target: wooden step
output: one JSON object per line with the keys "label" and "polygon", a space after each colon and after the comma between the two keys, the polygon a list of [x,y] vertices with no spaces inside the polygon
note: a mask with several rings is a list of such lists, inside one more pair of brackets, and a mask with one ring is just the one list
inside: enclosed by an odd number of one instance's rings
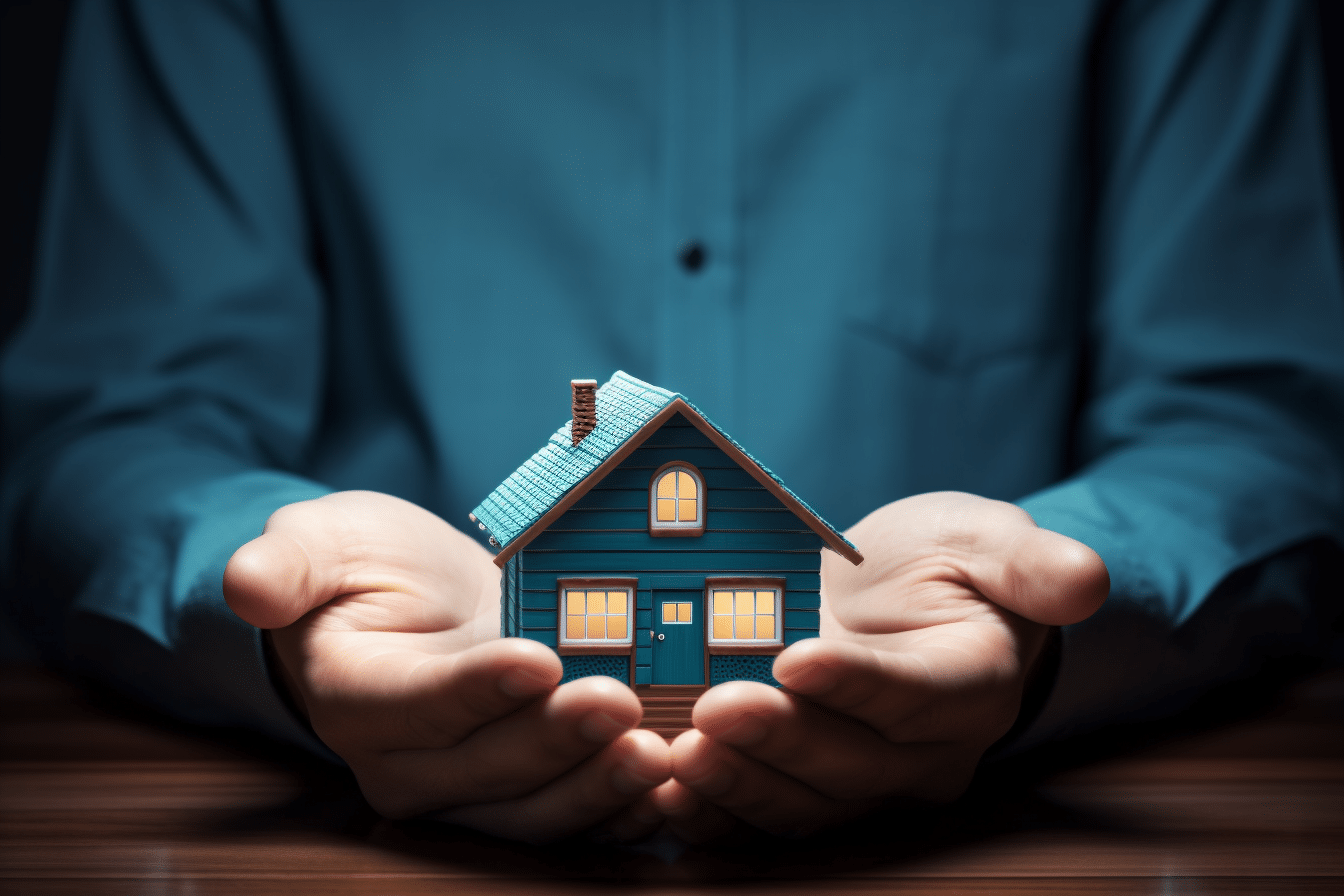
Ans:
{"label": "wooden step", "polygon": [[692,727],[692,713],[695,702],[708,688],[700,685],[645,685],[634,688],[644,708],[644,715],[639,727],[650,730],[671,741],[680,733]]}

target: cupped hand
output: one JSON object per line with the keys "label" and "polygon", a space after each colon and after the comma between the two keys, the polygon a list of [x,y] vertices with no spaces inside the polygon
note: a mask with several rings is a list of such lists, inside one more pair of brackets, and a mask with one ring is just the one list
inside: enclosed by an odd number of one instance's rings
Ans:
{"label": "cupped hand", "polygon": [[392,818],[426,814],[499,835],[529,841],[553,840],[603,823],[622,836],[637,837],[662,822],[645,793],[670,776],[668,746],[653,732],[632,730],[642,716],[639,701],[626,686],[609,678],[589,677],[557,687],[563,667],[553,651],[532,641],[499,638],[499,573],[487,551],[434,515],[409,502],[374,492],[342,492],[280,508],[268,521],[263,535],[240,548],[229,561],[224,580],[225,599],[241,618],[270,632],[285,682],[318,736],[350,765],[372,807]]}
{"label": "cupped hand", "polygon": [[696,703],[694,727],[672,745],[673,781],[658,788],[653,796],[675,831],[689,840],[706,840],[746,824],[778,835],[797,836],[854,818],[892,800],[947,801],[964,791],[984,751],[1013,726],[1029,676],[1052,627],[1081,621],[1098,609],[1109,591],[1109,578],[1101,558],[1081,543],[1039,527],[1017,506],[961,493],[932,493],[897,501],[872,513],[847,533],[866,559],[857,567],[833,552],[823,550],[820,637],[796,643],[780,654],[772,671],[787,690],[738,681],[713,688]]}

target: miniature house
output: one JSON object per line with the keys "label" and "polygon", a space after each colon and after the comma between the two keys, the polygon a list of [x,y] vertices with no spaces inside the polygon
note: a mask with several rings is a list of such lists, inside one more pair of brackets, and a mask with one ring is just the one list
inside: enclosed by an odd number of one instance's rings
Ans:
{"label": "miniature house", "polygon": [[863,560],[854,546],[683,397],[619,372],[598,390],[594,380],[573,380],[573,418],[475,509],[472,518],[499,549],[495,562],[503,568],[502,634],[530,638],[555,648],[562,658],[566,680],[604,674],[632,685],[641,696],[676,692],[693,695],[716,683],[742,679],[776,684],[770,672],[774,656],[794,641],[818,635],[821,549],[828,546],[856,564]]}

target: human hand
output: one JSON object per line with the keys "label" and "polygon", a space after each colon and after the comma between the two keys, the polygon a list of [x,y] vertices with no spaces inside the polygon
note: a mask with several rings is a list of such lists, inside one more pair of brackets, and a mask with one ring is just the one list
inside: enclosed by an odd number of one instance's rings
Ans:
{"label": "human hand", "polygon": [[670,776],[668,746],[653,732],[632,729],[643,715],[639,701],[627,687],[609,678],[590,677],[556,687],[563,670],[556,653],[532,640],[499,638],[499,573],[487,551],[428,511],[400,499],[374,492],[343,492],[283,507],[270,517],[263,534],[234,553],[224,575],[224,594],[231,608],[248,623],[269,630],[286,684],[318,736],[350,765],[372,807],[396,819],[436,810],[436,817],[498,835],[530,841],[555,839],[605,822],[617,836],[637,837],[662,823],[644,793]]}
{"label": "human hand", "polygon": [[847,533],[866,558],[857,568],[833,552],[823,550],[820,637],[793,644],[778,656],[772,670],[787,692],[758,683],[732,682],[709,690],[694,707],[694,730],[683,733],[671,746],[674,779],[655,790],[655,801],[679,836],[694,841],[720,836],[744,823],[776,834],[797,836],[848,820],[891,800],[947,801],[964,791],[983,752],[1013,726],[1031,668],[1051,627],[1080,621],[1099,609],[1110,587],[1102,559],[1079,542],[1039,527],[1016,506],[961,493],[934,493],[907,498],[874,511]]}

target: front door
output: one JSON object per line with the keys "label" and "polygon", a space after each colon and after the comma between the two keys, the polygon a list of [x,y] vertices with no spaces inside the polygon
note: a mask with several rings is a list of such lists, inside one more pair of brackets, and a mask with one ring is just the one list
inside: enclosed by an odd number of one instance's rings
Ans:
{"label": "front door", "polygon": [[704,685],[704,648],[703,591],[653,591],[652,650],[652,684]]}

